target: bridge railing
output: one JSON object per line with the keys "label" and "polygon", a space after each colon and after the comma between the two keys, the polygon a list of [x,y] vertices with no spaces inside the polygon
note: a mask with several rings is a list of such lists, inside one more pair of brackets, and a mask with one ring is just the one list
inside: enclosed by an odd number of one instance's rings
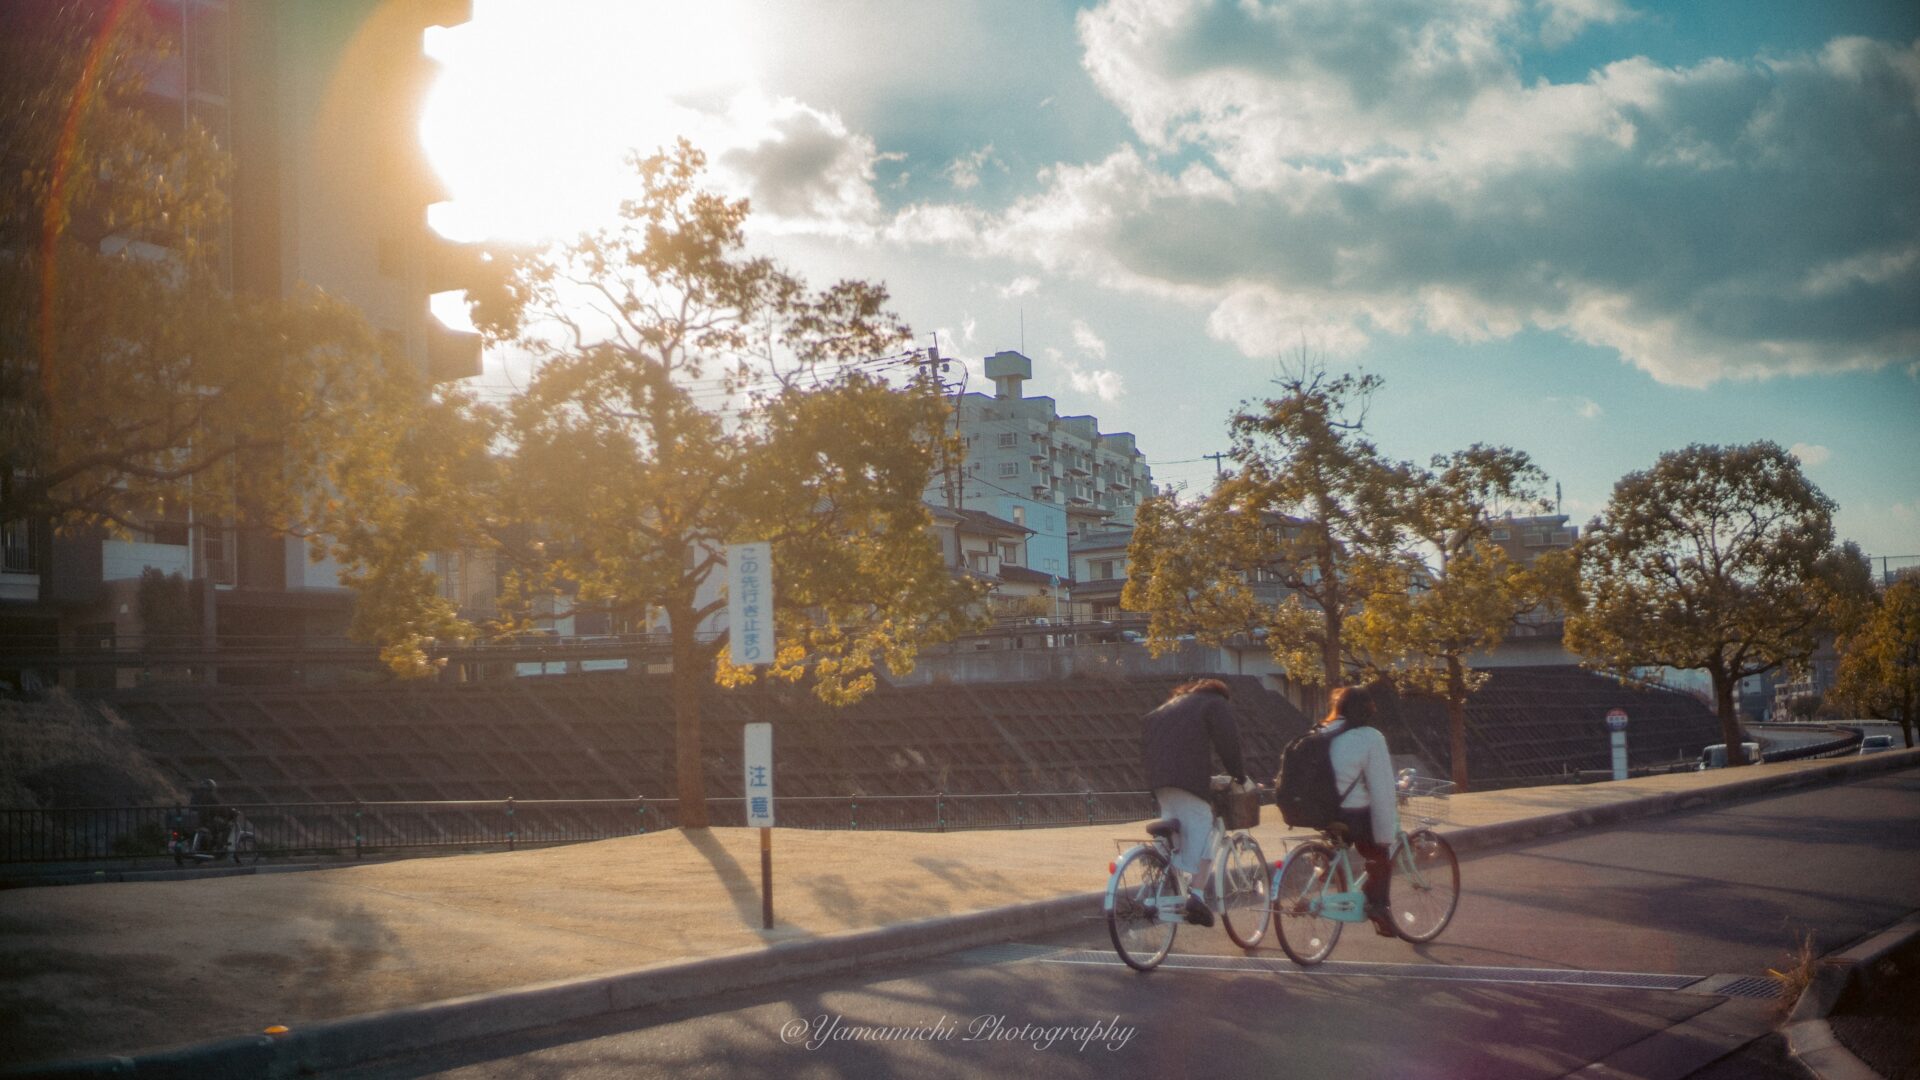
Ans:
{"label": "bridge railing", "polygon": [[[678,799],[637,797],[628,799],[534,799],[316,802],[237,805],[253,829],[258,847],[265,854],[340,853],[358,856],[404,849],[541,846],[631,836],[679,825]],[[1155,802],[1148,791],[1088,791],[905,795],[793,796],[776,800],[776,819],[782,827],[851,830],[950,831],[1131,823],[1155,816]],[[0,809],[0,863],[66,862],[168,855],[167,836],[182,807]],[[706,799],[710,822],[718,827],[745,824],[744,798]]]}

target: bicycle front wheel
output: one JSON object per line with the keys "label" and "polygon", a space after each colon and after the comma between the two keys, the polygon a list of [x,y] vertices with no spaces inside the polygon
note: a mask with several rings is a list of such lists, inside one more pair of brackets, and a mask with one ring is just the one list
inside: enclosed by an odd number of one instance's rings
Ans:
{"label": "bicycle front wheel", "polygon": [[1274,876],[1272,888],[1272,909],[1276,917],[1275,927],[1282,949],[1291,960],[1303,966],[1316,965],[1330,955],[1341,933],[1342,923],[1320,914],[1320,903],[1330,889],[1335,857],[1331,847],[1316,841],[1299,845],[1286,858]]}
{"label": "bicycle front wheel", "polygon": [[1161,897],[1177,892],[1177,885],[1171,882],[1167,862],[1158,849],[1141,845],[1129,851],[1120,860],[1110,881],[1105,900],[1106,916],[1111,939],[1121,959],[1135,970],[1145,972],[1157,967],[1170,951],[1178,924],[1161,918]]}
{"label": "bicycle front wheel", "polygon": [[1437,937],[1450,922],[1459,901],[1459,870],[1457,857],[1446,840],[1431,830],[1422,829],[1408,836],[1405,849],[1398,853],[1392,864],[1390,911],[1397,935],[1410,942],[1428,942]]}
{"label": "bicycle front wheel", "polygon": [[256,838],[251,834],[241,835],[236,841],[232,855],[234,863],[244,866],[250,866],[259,862],[260,854]]}
{"label": "bicycle front wheel", "polygon": [[1224,888],[1222,922],[1227,935],[1237,946],[1252,951],[1264,937],[1271,919],[1270,888],[1273,873],[1258,843],[1249,835],[1239,834],[1230,838],[1224,853]]}

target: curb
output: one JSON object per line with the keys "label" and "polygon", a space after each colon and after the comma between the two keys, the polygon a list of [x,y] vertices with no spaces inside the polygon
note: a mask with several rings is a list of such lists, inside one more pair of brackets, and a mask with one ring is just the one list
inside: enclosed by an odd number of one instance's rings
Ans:
{"label": "curb", "polygon": [[[637,1008],[856,970],[866,966],[937,956],[1032,933],[1064,930],[1099,912],[1104,890],[760,948],[673,964],[543,983],[313,1023],[280,1036],[250,1035],[197,1043],[146,1054],[74,1060],[0,1071],[3,1079],[114,1077],[138,1080],[247,1080],[288,1077],[357,1064],[481,1036],[521,1031]],[[1742,799],[1782,790],[1860,778],[1920,765],[1920,749],[1843,761],[1784,774],[1738,780],[1699,791],[1651,795],[1603,806],[1444,832],[1457,852],[1484,851],[1540,837]]]}
{"label": "curb", "polygon": [[1875,976],[1874,967],[1883,959],[1912,947],[1920,938],[1920,913],[1914,913],[1876,934],[1836,954],[1820,959],[1811,981],[1797,1001],[1783,1030],[1791,1055],[1820,1080],[1878,1080],[1878,1074],[1837,1040],[1826,1018],[1850,989],[1870,989]]}

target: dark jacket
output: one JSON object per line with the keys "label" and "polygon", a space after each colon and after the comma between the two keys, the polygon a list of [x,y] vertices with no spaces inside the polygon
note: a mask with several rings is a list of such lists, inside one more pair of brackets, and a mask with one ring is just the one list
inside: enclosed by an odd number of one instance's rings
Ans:
{"label": "dark jacket", "polygon": [[1186,693],[1165,703],[1146,716],[1144,748],[1148,788],[1173,787],[1184,789],[1204,799],[1209,797],[1213,753],[1217,751],[1227,774],[1239,779],[1246,776],[1237,729],[1228,701],[1213,692]]}

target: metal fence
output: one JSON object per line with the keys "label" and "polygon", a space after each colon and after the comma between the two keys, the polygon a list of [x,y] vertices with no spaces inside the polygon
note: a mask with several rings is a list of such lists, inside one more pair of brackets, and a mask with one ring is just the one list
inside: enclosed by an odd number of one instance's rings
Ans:
{"label": "metal fence", "polygon": [[[405,849],[538,846],[631,836],[679,825],[678,799],[635,799],[398,801],[240,805],[264,854],[369,854]],[[850,830],[952,831],[1130,823],[1156,816],[1154,800],[1147,791],[1089,791],[885,796],[783,797],[776,804],[781,827]],[[167,855],[168,831],[179,807],[105,807],[49,810],[0,809],[0,863],[63,862]],[[744,798],[707,799],[709,821],[716,826],[744,825]]]}

